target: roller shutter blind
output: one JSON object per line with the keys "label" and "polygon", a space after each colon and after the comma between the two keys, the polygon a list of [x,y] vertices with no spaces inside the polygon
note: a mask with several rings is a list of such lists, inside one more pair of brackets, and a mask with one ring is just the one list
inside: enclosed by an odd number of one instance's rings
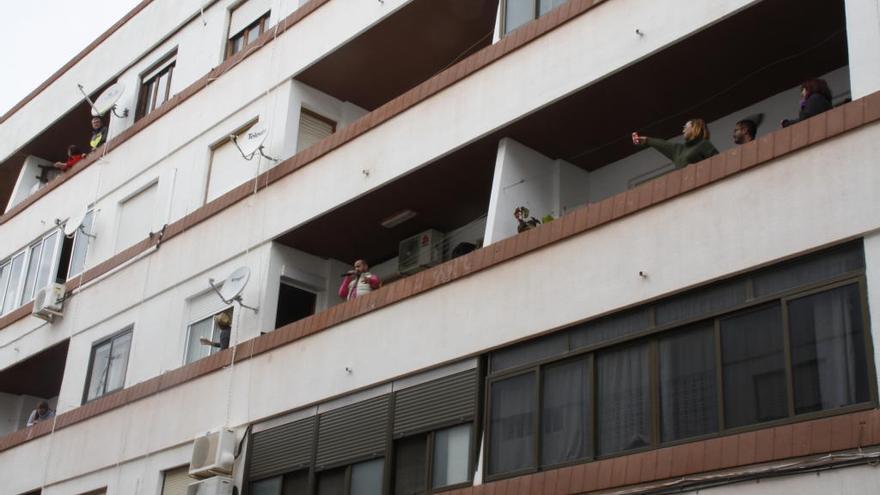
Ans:
{"label": "roller shutter blind", "polygon": [[335,123],[326,119],[321,118],[314,114],[305,110],[300,113],[300,120],[297,141],[297,152],[301,151],[329,136],[335,131]]}
{"label": "roller shutter blind", "polygon": [[396,393],[393,431],[395,438],[431,429],[437,426],[473,419],[476,407],[477,383],[476,369],[472,369],[406,389]]}
{"label": "roller shutter blind", "polygon": [[390,395],[384,395],[319,415],[317,460],[316,467],[320,468],[332,466],[343,462],[374,455],[378,455],[384,452],[387,436]]}
{"label": "roller shutter blind", "polygon": [[186,495],[188,485],[196,481],[196,480],[188,476],[189,465],[164,471],[162,495]]}
{"label": "roller shutter blind", "polygon": [[292,471],[310,463],[312,458],[315,418],[312,417],[253,434],[251,438],[252,444],[249,477],[252,481]]}

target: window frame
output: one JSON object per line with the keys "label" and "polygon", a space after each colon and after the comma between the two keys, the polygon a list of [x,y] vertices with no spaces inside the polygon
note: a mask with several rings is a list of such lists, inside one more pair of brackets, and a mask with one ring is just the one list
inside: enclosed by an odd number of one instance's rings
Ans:
{"label": "window frame", "polygon": [[[70,261],[65,279],[69,280],[74,277],[81,275],[86,272],[86,260],[93,235],[95,218],[97,211],[96,207],[93,205],[87,209],[82,221],[82,225],[78,228],[73,236],[73,243],[71,247],[70,257]],[[74,253],[79,245],[83,245],[83,263],[79,271],[73,272],[73,265]],[[87,221],[89,224],[89,229],[85,228]]]}
{"label": "window frame", "polygon": [[[473,481],[470,468],[474,460],[473,444],[476,434],[473,420],[444,426],[434,427],[425,431],[409,433],[392,439],[393,446],[388,457],[390,477],[388,483],[388,493],[393,494],[395,489],[395,475],[397,468],[397,442],[421,436],[425,436],[425,489],[423,493],[428,494],[438,493],[472,485]],[[464,481],[433,488],[434,474],[434,453],[436,446],[435,439],[438,432],[457,428],[466,425],[469,429],[469,439],[467,453],[468,479]]]}
{"label": "window frame", "polygon": [[[230,36],[227,29],[227,39],[225,44],[224,59],[225,60],[243,51],[250,45],[266,32],[266,28],[271,14],[271,10],[261,15],[252,22],[234,34]],[[257,35],[253,40],[249,39],[249,35],[254,27],[259,27],[259,31]],[[235,40],[240,38],[242,39],[242,45],[238,51],[234,51]],[[233,13],[238,7],[229,13]]]}
{"label": "window frame", "polygon": [[[139,88],[135,116],[134,120],[136,121],[148,115],[163,105],[172,97],[171,90],[171,85],[173,78],[173,73],[176,66],[177,47],[168,54],[164,56],[157,62],[141,73],[139,77]],[[160,104],[156,105],[158,90],[158,84],[161,78],[167,74],[167,81],[164,98]],[[157,85],[154,92],[153,84]]]}
{"label": "window frame", "polygon": [[[13,302],[8,311],[4,313],[3,308],[9,295],[7,291],[13,279],[11,271],[0,291],[0,316],[10,313],[32,301],[37,292],[45,287],[38,287],[36,283],[39,274],[40,264],[44,257],[45,244],[48,239],[54,236],[58,236],[53,249],[51,264],[49,268],[49,278],[46,285],[53,283],[57,280],[57,274],[60,261],[60,256],[64,242],[63,234],[59,228],[53,228],[0,262],[0,269],[11,269],[17,258],[22,257],[21,271],[18,276],[18,286],[12,297]],[[25,290],[28,278],[28,273],[33,261],[32,250],[39,245],[40,251],[36,261],[34,277],[34,285],[31,289],[29,296]]]}
{"label": "window frame", "polygon": [[[536,472],[663,448],[713,438],[839,415],[874,408],[878,403],[878,387],[870,324],[865,269],[850,271],[821,281],[807,284],[767,296],[754,297],[749,283],[749,298],[742,304],[683,321],[679,321],[597,344],[494,372],[490,369],[484,379],[485,387],[483,430],[486,437],[482,469],[485,481],[494,481]],[[840,288],[854,285],[858,290],[868,383],[868,401],[846,405],[842,407],[796,414],[794,408],[790,329],[787,302]],[[726,427],[724,413],[723,363],[721,359],[720,321],[725,317],[764,306],[777,301],[782,313],[781,329],[783,333],[784,359],[787,393],[787,414],[784,418],[732,427]],[[719,418],[717,431],[663,442],[660,437],[661,421],[659,372],[659,341],[665,335],[696,326],[701,322],[712,323],[714,338],[717,411]],[[599,399],[596,387],[596,356],[599,351],[630,345],[641,341],[648,345],[651,407],[651,443],[644,447],[599,455],[597,449],[597,404]],[[543,368],[583,358],[588,359],[591,384],[590,424],[591,438],[587,457],[554,465],[542,465],[541,452],[542,430]],[[491,447],[491,405],[493,383],[529,373],[535,374],[537,408],[533,428],[536,433],[533,443],[536,467],[501,473],[490,473]]]}
{"label": "window frame", "polygon": [[[215,316],[225,312],[230,311],[230,316],[231,322],[230,327],[231,331],[234,323],[234,305],[230,304],[216,311],[194,319],[190,319],[186,325],[185,338],[185,343],[183,355],[183,366],[204,358],[209,357],[222,349],[210,345],[210,351],[208,355],[199,358],[192,361],[187,361],[190,347],[190,338],[193,325],[211,318],[212,331],[211,329],[211,337],[213,341],[214,334],[217,330],[216,322],[213,320]],[[230,342],[230,347],[233,345]]]}
{"label": "window frame", "polygon": [[[128,365],[130,361],[131,351],[131,346],[133,343],[133,333],[134,325],[132,324],[117,332],[92,343],[81,404],[86,404],[92,402],[112,393],[125,388],[125,383],[127,376]],[[97,348],[109,342],[111,343],[110,352],[112,356],[114,341],[126,335],[131,335],[131,340],[129,344],[128,358],[125,369],[123,370],[122,383],[120,387],[112,390],[106,390],[106,383],[103,393],[96,395],[93,399],[88,399],[89,388],[94,370],[94,361]]]}

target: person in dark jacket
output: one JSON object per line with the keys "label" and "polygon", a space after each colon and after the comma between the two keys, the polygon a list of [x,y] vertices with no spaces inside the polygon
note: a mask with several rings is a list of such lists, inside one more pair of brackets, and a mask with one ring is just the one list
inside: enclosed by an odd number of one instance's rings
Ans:
{"label": "person in dark jacket", "polygon": [[811,79],[804,82],[801,86],[801,92],[800,111],[797,119],[785,119],[781,121],[781,127],[787,127],[801,121],[822,113],[832,108],[832,95],[827,82],[822,79]]}
{"label": "person in dark jacket", "polygon": [[710,133],[703,119],[694,119],[687,121],[683,128],[684,144],[670,142],[662,139],[643,136],[634,131],[631,137],[634,145],[641,146],[647,145],[653,148],[671,160],[676,168],[681,168],[718,154],[718,151],[710,141]]}
{"label": "person in dark jacket", "polygon": [[93,116],[91,120],[92,133],[89,144],[92,151],[96,150],[102,144],[106,143],[107,139],[108,128],[104,124],[102,118],[99,116]]}

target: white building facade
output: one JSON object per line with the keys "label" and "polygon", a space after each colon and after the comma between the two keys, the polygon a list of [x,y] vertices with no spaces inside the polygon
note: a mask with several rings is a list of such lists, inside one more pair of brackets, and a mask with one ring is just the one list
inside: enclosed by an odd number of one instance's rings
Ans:
{"label": "white building facade", "polygon": [[[203,493],[280,494],[551,493],[724,493],[728,491],[863,494],[879,483],[880,416],[872,323],[880,320],[880,170],[880,11],[872,0],[715,0],[699,2],[632,0],[146,0],[0,120],[0,452],[1,494],[176,494],[199,482]],[[630,132],[679,141],[682,123],[704,118],[719,154],[679,169],[657,151],[632,146]],[[39,168],[64,159],[69,144],[88,152],[91,110],[77,84],[94,99],[116,82],[125,89],[105,118],[110,138],[64,173]],[[783,128],[779,121],[798,117],[801,84],[819,77],[830,85],[832,109]],[[217,431],[232,431],[225,461],[212,473],[196,475],[195,440]],[[383,285],[348,301],[339,292],[341,277],[361,258]],[[734,144],[732,130],[744,118],[757,123],[757,136],[747,144]],[[27,417],[44,400],[56,415],[29,426]],[[220,313],[231,316],[230,347],[221,349]],[[246,157],[248,133],[266,129],[259,151]],[[525,229],[513,215],[524,208],[544,224]],[[244,267],[250,278],[228,277]],[[53,306],[52,289],[65,295]]]}

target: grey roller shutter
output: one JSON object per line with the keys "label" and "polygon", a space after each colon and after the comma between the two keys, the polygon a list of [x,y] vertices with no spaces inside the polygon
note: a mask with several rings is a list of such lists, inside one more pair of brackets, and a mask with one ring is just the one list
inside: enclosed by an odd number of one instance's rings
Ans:
{"label": "grey roller shutter", "polygon": [[252,443],[249,476],[250,480],[255,480],[292,471],[298,468],[306,466],[311,462],[314,432],[315,418],[312,417],[253,434],[251,439]]}
{"label": "grey roller shutter", "polygon": [[390,395],[384,395],[319,415],[317,460],[316,464],[318,468],[328,467],[342,462],[380,454],[384,451],[387,438],[388,422],[388,412]]}
{"label": "grey roller shutter", "polygon": [[475,413],[477,396],[477,371],[473,369],[396,392],[393,430],[395,438],[430,429],[436,426],[473,419]]}

